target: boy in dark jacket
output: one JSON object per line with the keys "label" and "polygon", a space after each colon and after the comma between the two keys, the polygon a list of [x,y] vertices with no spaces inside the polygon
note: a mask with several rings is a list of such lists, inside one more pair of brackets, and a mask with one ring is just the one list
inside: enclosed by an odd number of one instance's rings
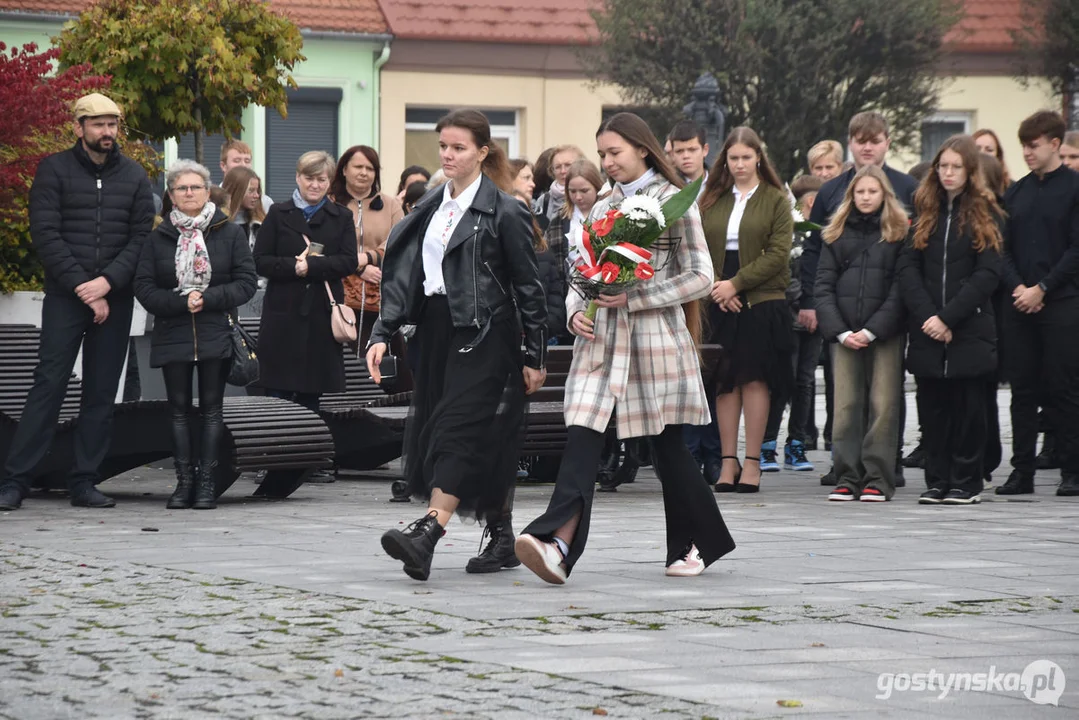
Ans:
{"label": "boy in dark jacket", "polygon": [[110,98],[95,92],[76,101],[74,108],[76,143],[71,149],[46,157],[39,165],[30,192],[30,227],[32,242],[46,273],[39,360],[19,424],[9,450],[0,487],[0,510],[16,510],[30,489],[36,467],[50,450],[62,402],[80,347],[83,352],[81,406],[74,439],[74,464],[68,482],[72,506],[111,507],[116,503],[95,489],[100,467],[110,446],[113,405],[127,353],[134,299],[131,285],[143,240],[150,231],[154,218],[153,196],[148,176],[136,162],[121,155],[116,141],[122,112]]}

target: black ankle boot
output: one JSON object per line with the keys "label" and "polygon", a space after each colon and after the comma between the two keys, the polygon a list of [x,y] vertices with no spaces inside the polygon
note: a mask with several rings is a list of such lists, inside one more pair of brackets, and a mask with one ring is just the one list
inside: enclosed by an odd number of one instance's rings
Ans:
{"label": "black ankle boot", "polygon": [[200,467],[195,487],[195,497],[192,506],[193,509],[214,509],[217,507],[216,500],[216,489],[215,470],[217,465],[216,461],[204,464]]}
{"label": "black ankle boot", "polygon": [[435,547],[445,531],[437,520],[437,514],[433,511],[409,525],[403,532],[395,529],[386,532],[381,539],[382,548],[392,557],[403,562],[405,574],[414,579],[424,581],[428,579]]}
{"label": "black ankle boot", "polygon": [[166,509],[187,509],[191,507],[194,499],[195,491],[195,477],[194,468],[190,463],[175,461],[174,463],[177,479],[176,487],[166,504]]}
{"label": "black ankle boot", "polygon": [[485,528],[483,538],[490,537],[488,544],[480,554],[470,559],[466,566],[466,572],[475,574],[497,572],[504,568],[513,568],[520,565],[514,550],[515,538],[512,530],[511,517],[500,520],[488,522]]}
{"label": "black ankle boot", "polygon": [[1068,475],[1063,477],[1062,481],[1058,487],[1055,494],[1058,496],[1069,497],[1079,496],[1079,476],[1072,475]]}
{"label": "black ankle boot", "polygon": [[1037,470],[1046,470],[1059,469],[1060,465],[1056,455],[1056,449],[1055,434],[1051,432],[1045,432],[1043,438],[1043,444],[1040,452],[1036,457],[1035,461]]}
{"label": "black ankle boot", "polygon": [[1000,495],[1009,495],[1032,494],[1035,492],[1034,487],[1034,479],[1033,474],[1029,474],[1023,473],[1017,470],[1013,470],[1008,479],[1003,485],[995,489],[995,494]]}

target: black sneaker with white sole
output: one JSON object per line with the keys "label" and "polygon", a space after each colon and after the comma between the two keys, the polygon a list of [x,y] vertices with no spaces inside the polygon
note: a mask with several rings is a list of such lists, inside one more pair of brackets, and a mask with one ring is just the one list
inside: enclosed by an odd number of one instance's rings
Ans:
{"label": "black sneaker with white sole", "polygon": [[971,493],[967,491],[959,489],[951,489],[943,499],[942,503],[948,505],[963,505],[976,504],[981,502],[980,495]]}
{"label": "black sneaker with white sole", "polygon": [[921,504],[940,504],[943,500],[945,496],[945,492],[939,488],[931,488],[920,495],[918,502]]}

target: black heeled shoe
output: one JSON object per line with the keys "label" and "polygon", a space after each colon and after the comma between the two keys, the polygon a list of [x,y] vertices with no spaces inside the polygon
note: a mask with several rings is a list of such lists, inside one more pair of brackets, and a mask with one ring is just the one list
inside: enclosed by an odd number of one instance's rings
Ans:
{"label": "black heeled shoe", "polygon": [[[758,493],[760,489],[760,479],[758,479],[758,484],[742,484],[740,483],[734,488],[737,493]],[[760,462],[759,457],[751,457],[747,456],[744,460],[751,461]]]}
{"label": "black heeled shoe", "polygon": [[733,483],[727,483],[717,482],[714,486],[714,492],[719,493],[725,493],[736,492],[742,473],[742,466],[737,456],[722,456],[720,460],[734,459],[738,465],[738,469]]}

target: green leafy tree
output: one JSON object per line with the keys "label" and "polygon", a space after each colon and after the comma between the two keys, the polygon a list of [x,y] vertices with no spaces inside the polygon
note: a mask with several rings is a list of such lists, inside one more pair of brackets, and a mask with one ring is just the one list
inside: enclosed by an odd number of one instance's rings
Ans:
{"label": "green leafy tree", "polygon": [[961,16],[957,0],[906,0],[897,3],[874,0],[603,0],[593,14],[598,30],[598,44],[581,52],[582,61],[593,80],[617,84],[631,103],[678,110],[687,102],[690,89],[701,72],[711,72],[719,81],[722,103],[728,107],[727,129],[744,124],[758,130],[781,174],[789,178],[805,165],[805,151],[820,139],[833,138],[845,141],[848,118],[860,111],[876,108],[891,119],[893,140],[902,145],[917,147],[922,120],[936,109],[940,87],[938,72],[944,56],[943,37]]}
{"label": "green leafy tree", "polygon": [[194,133],[196,160],[203,163],[203,137],[217,132],[231,137],[242,130],[240,112],[250,103],[274,108],[284,117],[287,113],[287,87],[297,87],[291,73],[296,63],[303,61],[301,32],[286,18],[275,13],[261,0],[201,0],[197,2],[171,2],[160,0],[101,0],[65,26],[58,40],[64,65],[90,64],[96,72],[112,76],[111,92],[125,110],[128,124],[156,141]]}
{"label": "green leafy tree", "polygon": [[1079,130],[1079,48],[1079,3],[1074,0],[1031,0],[1023,5],[1021,29],[1012,33],[1022,52],[1021,71],[1028,79],[1033,76],[1047,78],[1055,95],[1060,96],[1071,107],[1067,107],[1071,127]]}

